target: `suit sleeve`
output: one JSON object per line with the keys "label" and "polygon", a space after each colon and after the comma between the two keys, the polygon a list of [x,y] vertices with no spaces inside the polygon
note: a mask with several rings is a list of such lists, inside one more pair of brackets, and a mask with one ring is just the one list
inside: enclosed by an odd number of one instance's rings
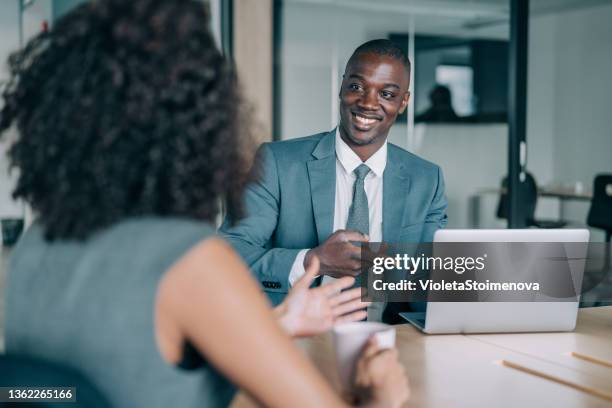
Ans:
{"label": "suit sleeve", "polygon": [[244,195],[245,217],[232,226],[227,216],[219,231],[221,235],[229,242],[247,264],[255,276],[266,290],[276,292],[287,292],[289,287],[288,276],[294,261],[301,249],[272,248],[271,240],[277,226],[279,214],[280,198],[279,178],[276,160],[272,150],[268,144],[263,144],[259,149],[256,156],[254,168],[260,174],[246,187]]}
{"label": "suit sleeve", "polygon": [[437,171],[437,183],[435,192],[426,216],[421,242],[432,242],[433,240],[434,234],[437,230],[445,227],[448,221],[446,212],[448,203],[445,194],[445,186],[442,171],[438,166]]}

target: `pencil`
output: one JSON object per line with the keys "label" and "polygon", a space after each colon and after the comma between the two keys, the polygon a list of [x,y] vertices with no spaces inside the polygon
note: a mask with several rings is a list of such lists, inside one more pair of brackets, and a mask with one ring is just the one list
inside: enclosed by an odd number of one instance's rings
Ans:
{"label": "pencil", "polygon": [[506,360],[502,360],[501,364],[507,367],[551,381],[577,390],[608,401],[612,401],[612,393],[572,382],[558,377],[517,364]]}
{"label": "pencil", "polygon": [[582,354],[574,352],[570,352],[570,355],[576,358],[584,360],[592,363],[601,365],[610,368],[612,368],[612,362]]}

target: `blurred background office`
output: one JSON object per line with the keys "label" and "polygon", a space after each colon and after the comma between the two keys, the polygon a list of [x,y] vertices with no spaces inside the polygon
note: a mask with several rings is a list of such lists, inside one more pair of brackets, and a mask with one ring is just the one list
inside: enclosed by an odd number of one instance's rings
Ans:
{"label": "blurred background office", "polygon": [[[449,203],[449,228],[478,228],[505,227],[504,214],[498,214],[502,180],[508,173],[510,47],[510,0],[273,0],[210,0],[218,43],[236,61],[244,88],[253,105],[262,141],[288,139],[331,129],[338,123],[338,88],[346,60],[357,45],[371,38],[390,38],[403,47],[414,61],[411,108],[393,127],[389,140],[442,166],[445,173]],[[526,132],[525,167],[540,188],[534,218],[565,221],[570,226],[586,225],[595,175],[612,172],[612,117],[608,103],[612,88],[608,78],[612,68],[612,4],[606,0],[531,0],[528,21],[526,99],[517,101],[526,105]],[[4,0],[0,5],[0,59],[4,61],[9,53],[41,30],[51,28],[55,20],[83,0]],[[0,218],[22,217],[28,210],[9,198],[15,175],[8,175],[4,152],[11,139],[5,136],[0,145]],[[439,99],[451,99],[441,113],[435,114]],[[603,230],[592,230],[594,240],[603,240]],[[1,65],[0,84],[6,79],[6,64]]]}
{"label": "blurred background office", "polygon": [[[276,81],[278,102],[275,111],[275,135],[283,139],[301,136],[332,128],[338,122],[337,99],[339,82],[345,62],[356,45],[371,38],[386,37],[404,45],[414,63],[412,90],[413,96],[407,117],[395,124],[390,135],[391,141],[440,165],[444,170],[448,200],[449,228],[504,228],[507,221],[497,218],[501,181],[508,173],[508,148],[510,0],[434,0],[420,1],[398,0],[369,1],[351,0],[285,0],[279,4],[278,70]],[[585,226],[595,176],[600,173],[612,173],[612,117],[608,102],[612,88],[607,78],[612,70],[612,5],[609,1],[569,0],[531,0],[528,23],[527,73],[526,170],[533,175],[541,191],[537,201],[535,219],[565,220],[571,226]],[[454,115],[425,116],[432,103],[430,93],[440,85],[449,90]],[[593,240],[603,240],[604,232],[600,229],[592,229]]]}
{"label": "blurred background office", "polygon": [[[412,97],[407,113],[393,126],[389,137],[392,142],[440,165],[445,173],[448,202],[449,228],[504,228],[508,226],[554,226],[585,227],[590,219],[592,241],[603,241],[610,230],[612,180],[601,178],[597,195],[592,188],[597,174],[612,174],[612,114],[609,103],[612,92],[612,3],[608,0],[202,0],[210,6],[215,34],[220,48],[235,61],[246,96],[251,100],[260,141],[289,139],[332,129],[338,122],[338,91],[345,63],[356,46],[372,38],[390,38],[404,48],[413,62]],[[40,31],[52,28],[58,18],[84,0],[1,0],[0,11],[0,89],[7,78],[6,57]],[[10,247],[21,229],[21,221],[30,222],[31,214],[25,206],[9,197],[17,175],[9,173],[5,152],[15,134],[7,134],[0,141],[0,211],[5,247]],[[595,199],[600,201],[599,217],[587,217]],[[0,294],[4,262],[9,250],[4,248],[0,262]],[[528,5],[528,10],[512,15],[518,4]]]}

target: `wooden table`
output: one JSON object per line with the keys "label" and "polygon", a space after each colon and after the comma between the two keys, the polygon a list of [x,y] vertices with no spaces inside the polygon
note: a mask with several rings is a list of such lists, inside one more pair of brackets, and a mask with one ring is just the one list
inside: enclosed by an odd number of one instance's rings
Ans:
{"label": "wooden table", "polygon": [[[595,388],[612,394],[612,368],[578,359],[570,355],[572,351],[612,362],[612,307],[580,309],[576,332],[566,333],[490,334],[472,335],[424,335],[410,325],[397,326],[397,343],[401,360],[408,372],[412,393],[408,407],[582,407],[612,407],[612,402],[531,374],[501,365],[499,361],[504,360],[585,386]],[[331,336],[329,334],[299,342],[300,347],[308,354],[327,379],[337,388],[337,381],[331,344]],[[232,407],[246,407],[255,406],[244,394],[239,394]]]}

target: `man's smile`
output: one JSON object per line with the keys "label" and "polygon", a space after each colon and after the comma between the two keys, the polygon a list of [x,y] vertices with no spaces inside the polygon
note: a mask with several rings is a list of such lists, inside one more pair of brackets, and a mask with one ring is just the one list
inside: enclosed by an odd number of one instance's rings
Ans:
{"label": "man's smile", "polygon": [[381,120],[378,116],[362,114],[362,113],[351,112],[353,120],[354,125],[358,130],[362,131],[366,131],[372,129],[375,125],[375,124]]}

